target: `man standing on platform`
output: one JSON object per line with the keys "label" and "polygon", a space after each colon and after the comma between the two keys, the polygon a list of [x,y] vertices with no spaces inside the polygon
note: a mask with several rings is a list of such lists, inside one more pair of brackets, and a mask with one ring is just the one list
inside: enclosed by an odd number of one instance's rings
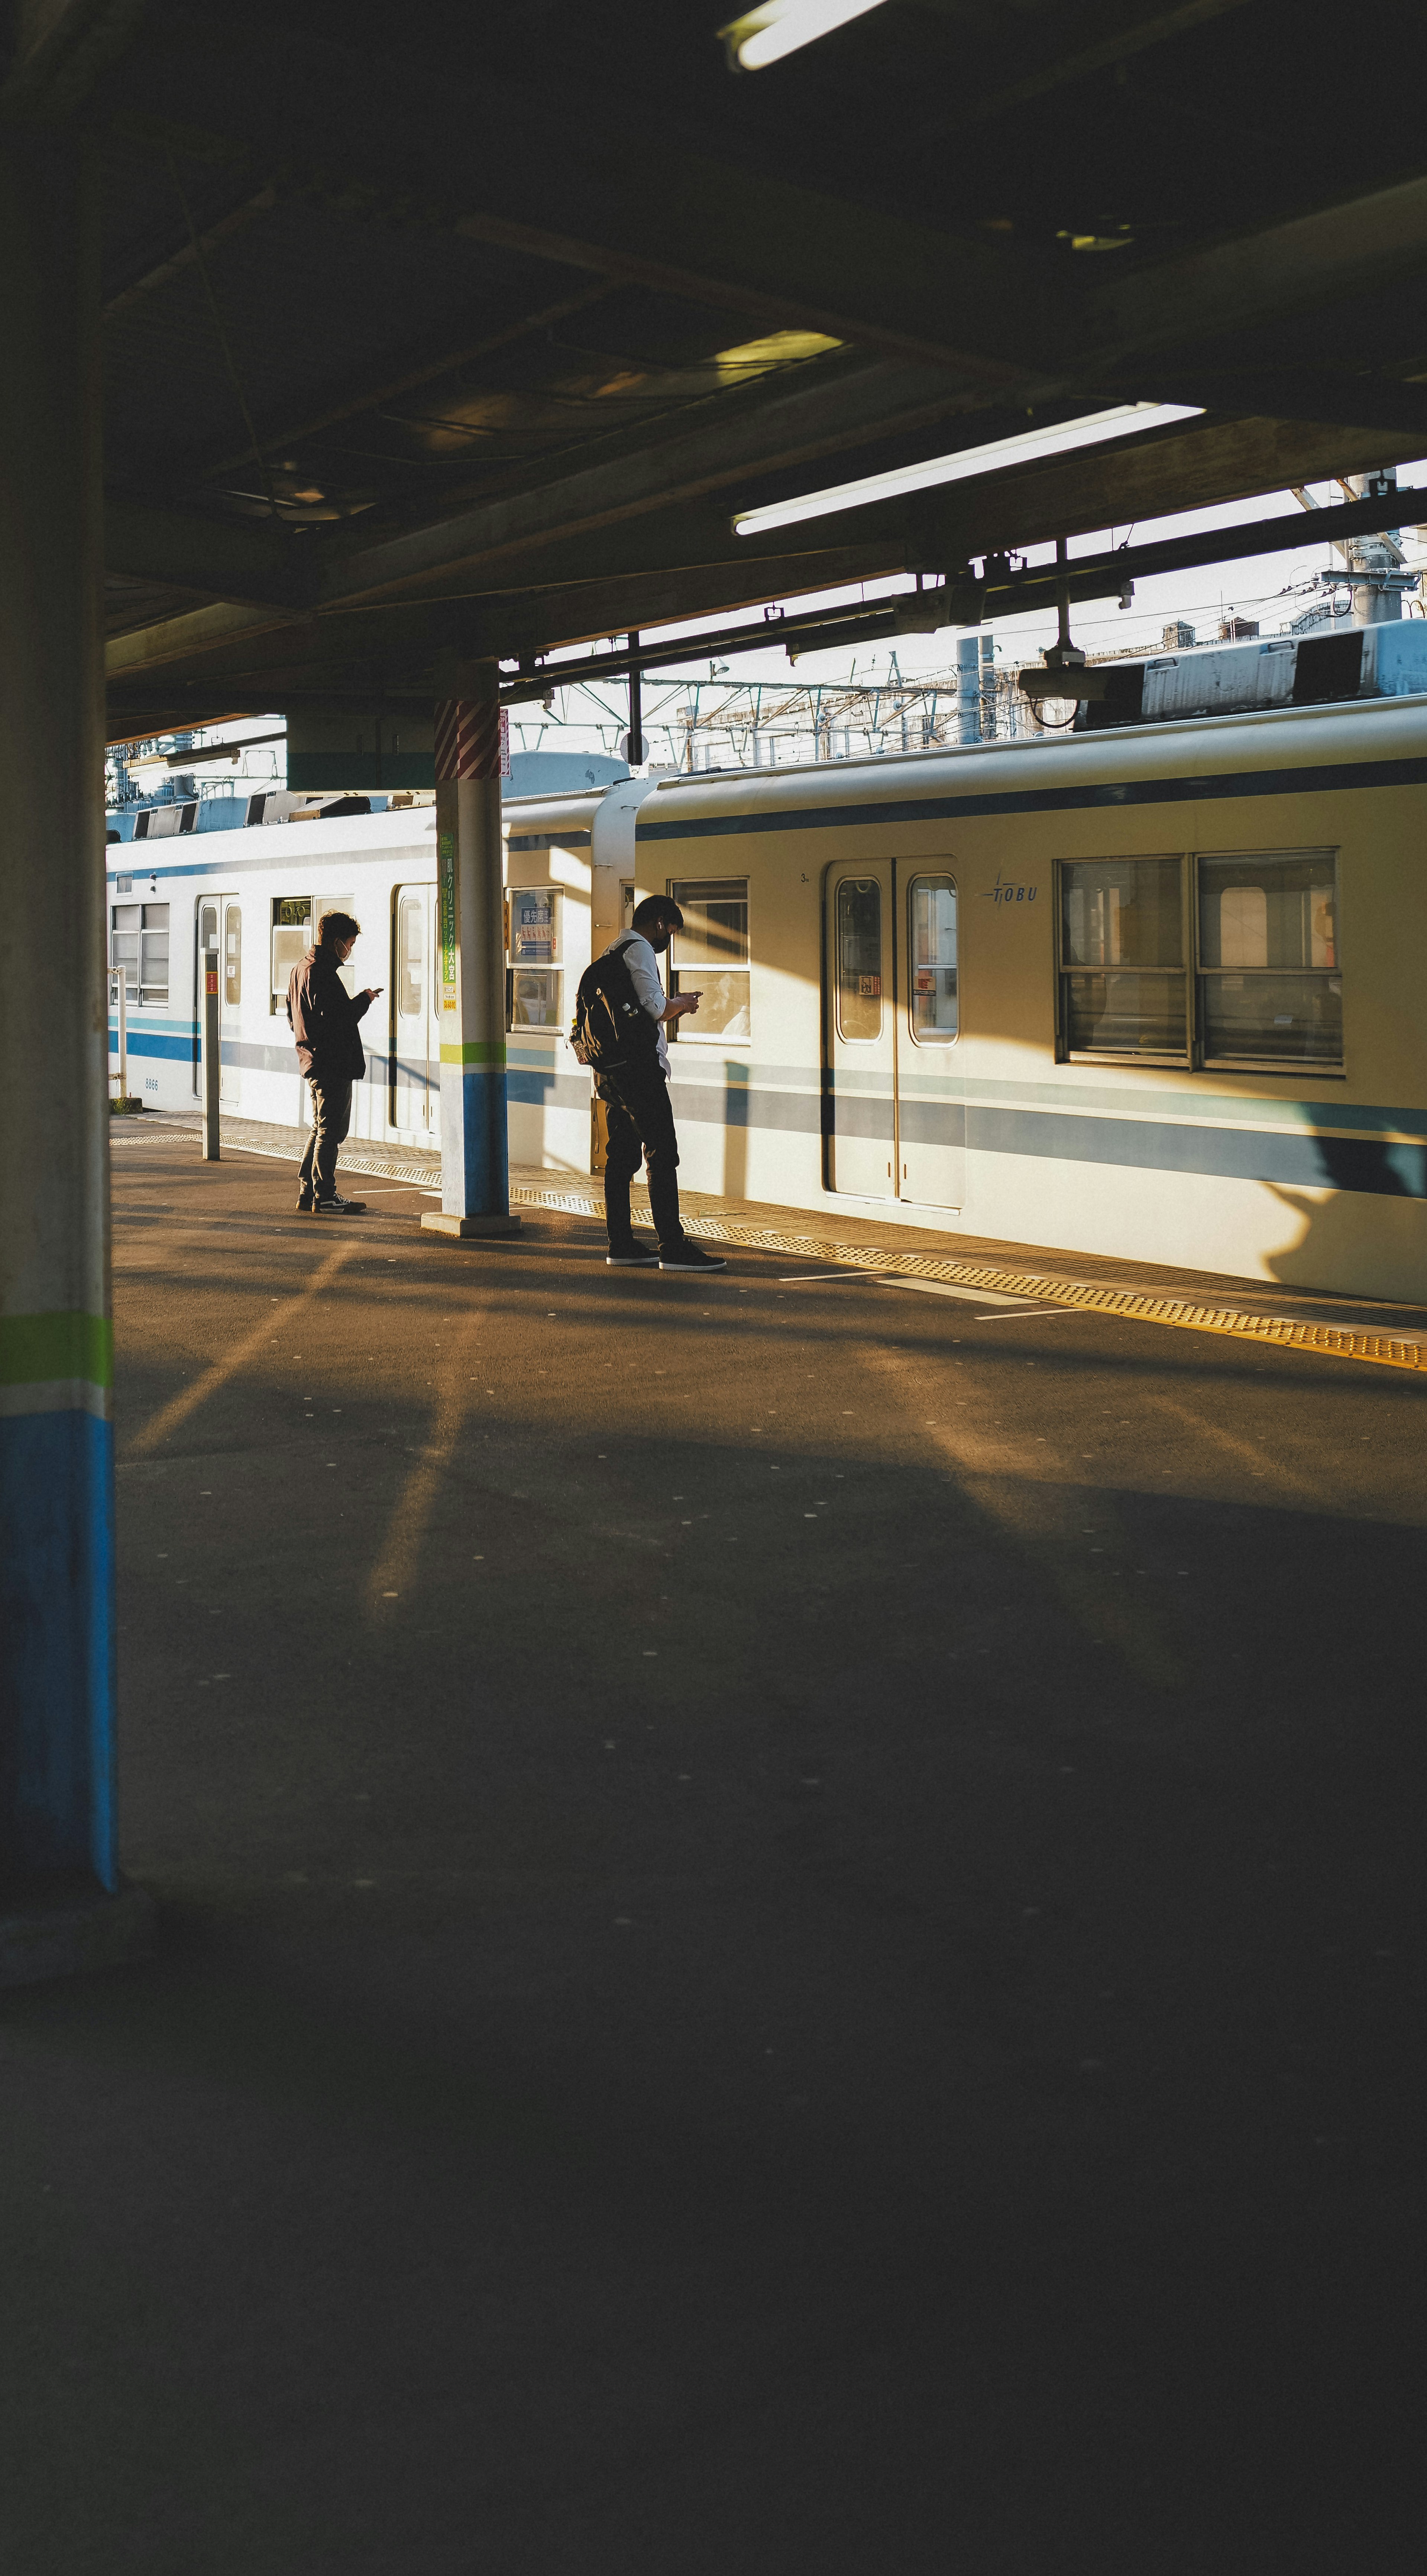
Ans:
{"label": "man standing on platform", "polygon": [[[670,897],[648,896],[635,908],[631,929],[621,934],[587,972],[580,990],[600,990],[600,967],[610,960],[609,998],[628,1035],[613,1048],[621,1061],[606,1064],[593,1054],[597,1094],[607,1107],[607,1140],[604,1181],[609,1267],[659,1266],[662,1271],[706,1272],[726,1269],[726,1261],[685,1238],[681,1222],[676,1172],[679,1156],[669,1093],[669,1061],[665,1028],[680,1016],[698,1010],[698,994],[681,994],[667,1001],[656,961],[684,925],[681,910]],[[637,1244],[632,1232],[630,1188],[642,1158],[647,1167],[650,1210],[657,1236],[658,1251]],[[633,1014],[621,1012],[621,990],[639,1007]]]}
{"label": "man standing on platform", "polygon": [[335,1189],[338,1152],[350,1129],[353,1081],[365,1076],[366,1062],[358,1022],[382,988],[369,988],[352,998],[339,978],[361,931],[357,920],[336,910],[322,918],[318,944],[308,950],[289,979],[286,1008],[300,1064],[313,1096],[314,1121],[300,1170],[297,1210],[325,1216],[365,1212],[365,1202],[341,1198]]}

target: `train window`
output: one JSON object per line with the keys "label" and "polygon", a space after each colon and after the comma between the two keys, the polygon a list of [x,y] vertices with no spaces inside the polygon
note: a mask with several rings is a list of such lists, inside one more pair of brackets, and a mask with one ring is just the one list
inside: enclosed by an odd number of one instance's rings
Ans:
{"label": "train window", "polygon": [[685,929],[675,934],[670,947],[670,992],[696,989],[702,994],[698,1014],[670,1025],[668,1035],[686,1041],[747,1041],[751,1034],[748,897],[747,878],[676,883],[669,890],[684,916]]}
{"label": "train window", "polygon": [[507,1027],[511,1029],[557,1029],[561,1022],[561,945],[563,897],[556,887],[510,890],[507,899],[508,946]]}
{"label": "train window", "polygon": [[636,886],[632,883],[620,882],[621,931],[626,931],[632,928],[634,911],[636,906]]}
{"label": "train window", "polygon": [[958,1025],[957,898],[955,885],[949,876],[922,876],[911,879],[908,894],[908,1031],[916,1045],[945,1044],[956,1038]]}
{"label": "train window", "polygon": [[1342,985],[1337,935],[1336,857],[1327,850],[1198,857],[1198,973],[1200,1041],[1205,1064],[1336,1065],[1342,1063]]}
{"label": "train window", "polygon": [[845,1042],[873,1042],[880,1038],[882,1027],[882,895],[877,880],[844,879],[837,888],[836,931],[837,956],[836,1001],[838,1033]]}
{"label": "train window", "polygon": [[151,1007],[166,1006],[169,998],[169,944],[170,908],[167,902],[117,904],[111,907],[111,964],[115,971],[124,969],[127,1000]]}
{"label": "train window", "polygon": [[1184,928],[1184,866],[1179,857],[1061,863],[1059,920],[1062,1045],[1066,1054],[1186,1059],[1189,1053]]}
{"label": "train window", "polygon": [[272,909],[270,1009],[275,1013],[284,1008],[289,978],[312,942],[312,901],[310,897],[273,898]]}
{"label": "train window", "polygon": [[115,971],[124,970],[127,999],[132,1002],[137,1000],[139,978],[139,950],[141,906],[137,903],[123,903],[111,906],[111,966]]}
{"label": "train window", "polygon": [[236,902],[229,902],[225,907],[224,963],[225,983],[225,1003],[230,1009],[241,1004],[241,908]]}

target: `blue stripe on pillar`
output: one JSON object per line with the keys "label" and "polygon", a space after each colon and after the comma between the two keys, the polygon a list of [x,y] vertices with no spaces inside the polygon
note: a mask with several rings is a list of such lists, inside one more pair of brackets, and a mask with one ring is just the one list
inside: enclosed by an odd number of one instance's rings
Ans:
{"label": "blue stripe on pillar", "polygon": [[443,1153],[443,1213],[456,1216],[505,1215],[509,1210],[508,1101],[506,1065],[452,1062],[455,1050],[443,1051],[440,1086]]}
{"label": "blue stripe on pillar", "polygon": [[0,1416],[0,1873],[10,1891],[62,1874],[92,1873],[110,1893],[117,1887],[114,1779],[115,1642],[113,1612],[114,1539],[112,1426],[85,1410]]}

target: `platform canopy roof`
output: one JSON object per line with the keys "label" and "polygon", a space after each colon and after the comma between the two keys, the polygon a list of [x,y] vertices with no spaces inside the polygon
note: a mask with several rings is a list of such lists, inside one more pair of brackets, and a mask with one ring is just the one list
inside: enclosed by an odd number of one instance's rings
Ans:
{"label": "platform canopy roof", "polygon": [[[91,136],[102,191],[109,724],[115,738],[239,713],[429,705],[455,656],[535,657],[552,647],[896,572],[950,573],[983,554],[1417,456],[1427,450],[1427,14],[1419,0],[1377,0],[1369,57],[1349,21],[1317,21],[1295,0],[892,0],[768,70],[734,74],[715,35],[730,0],[267,0],[11,0],[1,114],[14,137]],[[1113,447],[740,538],[734,511],[1129,400],[1202,405],[1203,417]]]}

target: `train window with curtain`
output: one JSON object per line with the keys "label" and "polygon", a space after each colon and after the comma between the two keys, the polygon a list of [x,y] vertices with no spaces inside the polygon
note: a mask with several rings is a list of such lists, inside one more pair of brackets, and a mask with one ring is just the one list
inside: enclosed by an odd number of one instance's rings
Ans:
{"label": "train window with curtain", "polygon": [[751,1033],[748,896],[747,878],[675,883],[669,890],[684,916],[685,929],[674,934],[669,951],[669,992],[699,990],[701,997],[698,1013],[671,1023],[665,1034],[671,1039],[724,1043],[749,1040]]}
{"label": "train window with curtain", "polygon": [[874,1042],[881,1037],[883,1014],[882,939],[882,894],[878,880],[849,878],[838,884],[836,903],[836,1007],[838,1034],[846,1042]]}
{"label": "train window with curtain", "polygon": [[124,970],[127,1002],[131,1004],[137,1002],[139,986],[140,903],[132,902],[111,905],[111,940],[110,961],[113,971]]}
{"label": "train window with curtain", "polygon": [[958,1027],[957,898],[954,881],[947,875],[914,876],[908,888],[908,1027],[913,1043],[919,1046],[948,1044],[956,1038]]}
{"label": "train window with curtain", "polygon": [[148,1007],[167,1007],[169,999],[169,952],[170,908],[168,902],[122,903],[111,906],[111,965],[115,971],[124,970],[127,1002]]}
{"label": "train window with curtain", "polygon": [[299,964],[312,942],[312,898],[273,898],[272,910],[270,1009],[274,1014],[284,1010],[288,984],[293,968]]}
{"label": "train window with curtain", "polygon": [[1179,856],[1060,863],[1059,925],[1062,1051],[1069,1056],[1109,1056],[1186,1061],[1190,1052],[1184,910],[1185,863]]}
{"label": "train window with curtain", "polygon": [[168,902],[148,902],[143,905],[140,935],[140,1002],[148,1006],[167,1006],[169,997],[169,943],[170,909]]}
{"label": "train window with curtain", "polygon": [[562,893],[556,887],[529,889],[511,888],[507,896],[507,1029],[557,1030],[562,1022]]}
{"label": "train window with curtain", "polygon": [[1301,851],[1203,856],[1198,859],[1198,974],[1201,1047],[1204,1063],[1338,1067],[1343,1061],[1342,986],[1337,928],[1337,866],[1333,851]]}

